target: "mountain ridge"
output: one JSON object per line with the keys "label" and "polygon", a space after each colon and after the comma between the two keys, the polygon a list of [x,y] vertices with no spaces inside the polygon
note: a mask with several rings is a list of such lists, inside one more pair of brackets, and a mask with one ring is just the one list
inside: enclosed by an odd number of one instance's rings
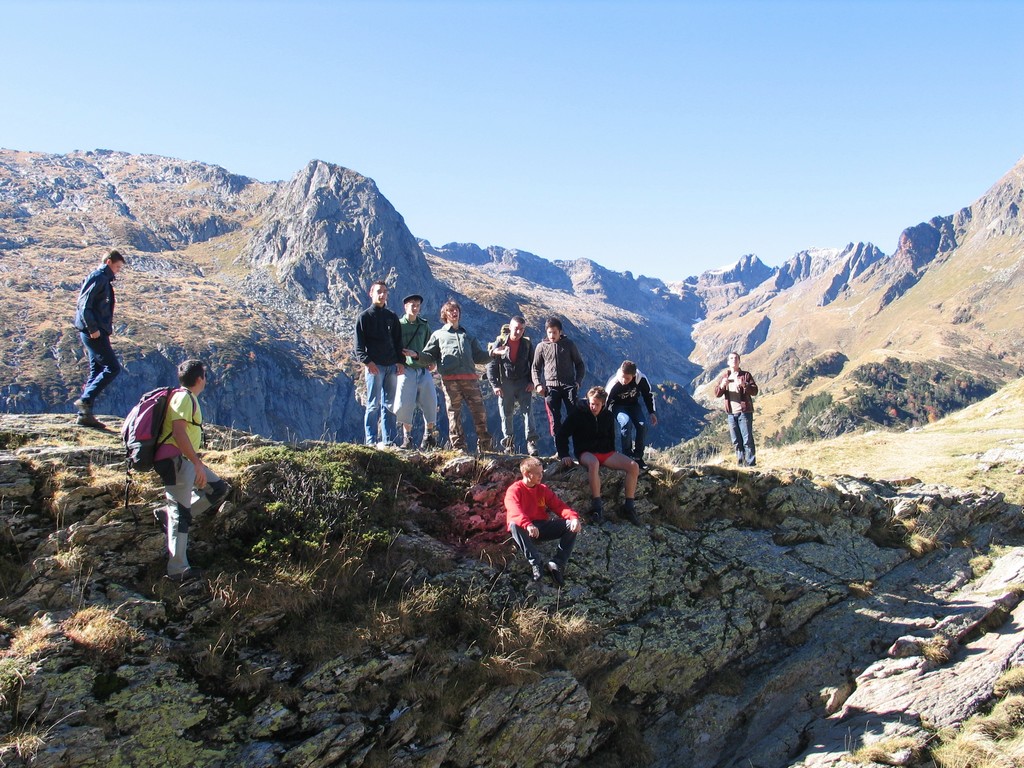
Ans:
{"label": "mountain ridge", "polygon": [[[969,366],[1005,383],[1024,366],[1024,349],[1011,332],[1007,309],[1021,281],[1024,174],[1020,162],[972,206],[905,229],[892,257],[868,243],[801,251],[780,267],[769,267],[751,253],[725,268],[673,282],[609,270],[589,260],[553,261],[512,248],[451,243],[438,247],[416,238],[372,180],[352,170],[314,159],[288,181],[263,183],[205,164],[102,150],[57,155],[1,150],[0,155],[0,242],[8,285],[3,310],[25,320],[2,342],[5,359],[33,360],[18,376],[11,364],[0,370],[6,409],[66,410],[78,384],[81,354],[49,306],[71,306],[75,289],[104,244],[126,244],[137,251],[139,270],[120,283],[119,334],[127,335],[127,391],[109,403],[115,413],[124,413],[148,377],[167,376],[172,366],[162,348],[205,354],[204,326],[212,321],[233,340],[213,345],[233,373],[221,383],[266,392],[262,403],[231,404],[246,397],[237,387],[213,404],[213,412],[232,423],[284,436],[358,438],[358,403],[342,404],[345,392],[358,398],[362,380],[351,358],[350,325],[365,302],[365,284],[379,276],[391,280],[393,301],[414,290],[427,298],[424,315],[434,323],[440,302],[452,295],[464,304],[467,326],[486,342],[512,313],[527,316],[530,336],[542,336],[545,316],[561,315],[589,364],[587,385],[603,383],[625,357],[636,360],[674,408],[651,434],[652,445],[667,446],[696,433],[713,401],[707,388],[730,350],[739,350],[763,387],[758,406],[772,423],[788,420],[800,394],[787,391],[785,380],[803,363],[826,350],[840,350],[849,361],[841,375],[816,382],[841,398],[847,372],[883,354]],[[257,415],[277,408],[287,392],[274,384],[274,370],[255,363],[275,359],[300,376],[338,383],[329,406],[310,391],[301,395],[312,412],[297,425]],[[151,298],[186,319],[168,323],[139,311]],[[205,282],[212,307],[197,314],[189,307],[203,299]],[[14,298],[41,300],[46,306],[20,305]],[[18,262],[32,262],[38,275]],[[147,359],[159,366],[133,364]]]}

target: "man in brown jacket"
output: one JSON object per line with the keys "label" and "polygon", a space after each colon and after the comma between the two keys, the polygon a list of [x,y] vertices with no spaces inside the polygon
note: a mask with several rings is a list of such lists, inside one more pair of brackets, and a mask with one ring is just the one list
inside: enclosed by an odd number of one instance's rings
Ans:
{"label": "man in brown jacket", "polygon": [[750,373],[740,368],[740,354],[734,351],[728,355],[728,368],[723,372],[715,386],[715,397],[724,397],[724,407],[727,415],[730,437],[736,452],[737,462],[742,466],[756,466],[756,451],[754,442],[752,421],[753,413],[752,397],[758,393],[758,387]]}

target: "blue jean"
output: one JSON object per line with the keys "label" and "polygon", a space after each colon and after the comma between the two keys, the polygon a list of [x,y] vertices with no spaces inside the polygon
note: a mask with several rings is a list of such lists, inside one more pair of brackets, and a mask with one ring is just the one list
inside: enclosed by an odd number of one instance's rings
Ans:
{"label": "blue jean", "polygon": [[[635,401],[627,404],[618,404],[611,410],[617,422],[620,438],[621,452],[632,459],[643,459],[647,426],[646,417],[640,403]],[[631,439],[631,425],[635,433],[635,440]]]}
{"label": "blue jean", "polygon": [[109,336],[102,332],[95,338],[91,338],[87,333],[79,331],[80,338],[89,358],[89,377],[84,387],[81,398],[84,403],[91,404],[113,380],[118,375],[122,368],[112,348]]}
{"label": "blue jean", "polygon": [[394,443],[397,435],[396,420],[394,414],[398,375],[396,365],[376,365],[378,373],[372,374],[367,370],[365,377],[367,392],[364,420],[365,444],[374,446],[377,442],[378,423],[381,423],[381,440],[386,443]]}
{"label": "blue jean", "polygon": [[533,543],[557,539],[559,543],[556,553],[552,560],[557,563],[560,569],[564,569],[574,546],[577,534],[569,530],[567,521],[563,519],[549,519],[532,522],[539,529],[539,537],[534,541],[525,529],[515,524],[510,527],[512,538],[524,553],[531,565],[541,567],[543,560],[543,556]]}
{"label": "blue jean", "polygon": [[754,441],[751,412],[727,414],[730,437],[736,452],[737,460],[742,464],[754,467],[756,459],[756,451]]}

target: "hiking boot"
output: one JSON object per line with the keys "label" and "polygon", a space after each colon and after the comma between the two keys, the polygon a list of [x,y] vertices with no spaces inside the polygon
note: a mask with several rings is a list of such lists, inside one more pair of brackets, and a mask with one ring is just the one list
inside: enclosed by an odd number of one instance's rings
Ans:
{"label": "hiking boot", "polygon": [[634,508],[624,507],[620,511],[620,516],[624,518],[637,527],[641,524],[638,516]]}
{"label": "hiking boot", "polygon": [[77,425],[106,430],[106,425],[97,419],[90,413],[79,413],[76,421]]}
{"label": "hiking boot", "polygon": [[598,525],[604,522],[603,510],[592,507],[589,512],[589,522],[592,524]]}
{"label": "hiking boot", "polygon": [[410,450],[414,448],[412,437],[410,433],[406,433],[400,445],[400,448],[406,450]]}
{"label": "hiking boot", "polygon": [[421,450],[427,450],[436,448],[438,444],[436,431],[429,430],[424,433],[421,445]]}
{"label": "hiking boot", "polygon": [[203,578],[203,574],[200,569],[191,567],[178,574],[168,574],[165,578],[176,584],[183,584]]}
{"label": "hiking boot", "polygon": [[532,565],[532,581],[539,582],[542,578],[542,573],[540,567],[536,565]]}
{"label": "hiking boot", "polygon": [[81,398],[74,401],[74,405],[80,414],[91,416],[93,412],[91,403]]}
{"label": "hiking boot", "polygon": [[538,446],[536,441],[528,441],[527,446],[527,452],[529,456],[533,457],[537,457],[539,454]]}
{"label": "hiking boot", "polygon": [[562,572],[557,563],[553,561],[549,561],[547,565],[548,573],[557,586],[561,587],[564,586],[565,582]]}
{"label": "hiking boot", "polygon": [[512,436],[507,436],[502,439],[501,444],[502,451],[507,454],[512,454],[514,451],[514,440]]}

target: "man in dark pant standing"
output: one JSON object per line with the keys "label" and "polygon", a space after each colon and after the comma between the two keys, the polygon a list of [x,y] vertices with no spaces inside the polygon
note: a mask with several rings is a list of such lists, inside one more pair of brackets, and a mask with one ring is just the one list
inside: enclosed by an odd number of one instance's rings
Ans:
{"label": "man in dark pant standing", "polygon": [[78,411],[77,423],[84,426],[106,428],[93,414],[95,400],[121,371],[121,366],[111,346],[111,341],[115,297],[112,283],[125,264],[125,258],[116,250],[111,250],[105,258],[102,266],[91,273],[82,284],[73,325],[78,331],[89,360],[89,376],[80,398],[74,403]]}

